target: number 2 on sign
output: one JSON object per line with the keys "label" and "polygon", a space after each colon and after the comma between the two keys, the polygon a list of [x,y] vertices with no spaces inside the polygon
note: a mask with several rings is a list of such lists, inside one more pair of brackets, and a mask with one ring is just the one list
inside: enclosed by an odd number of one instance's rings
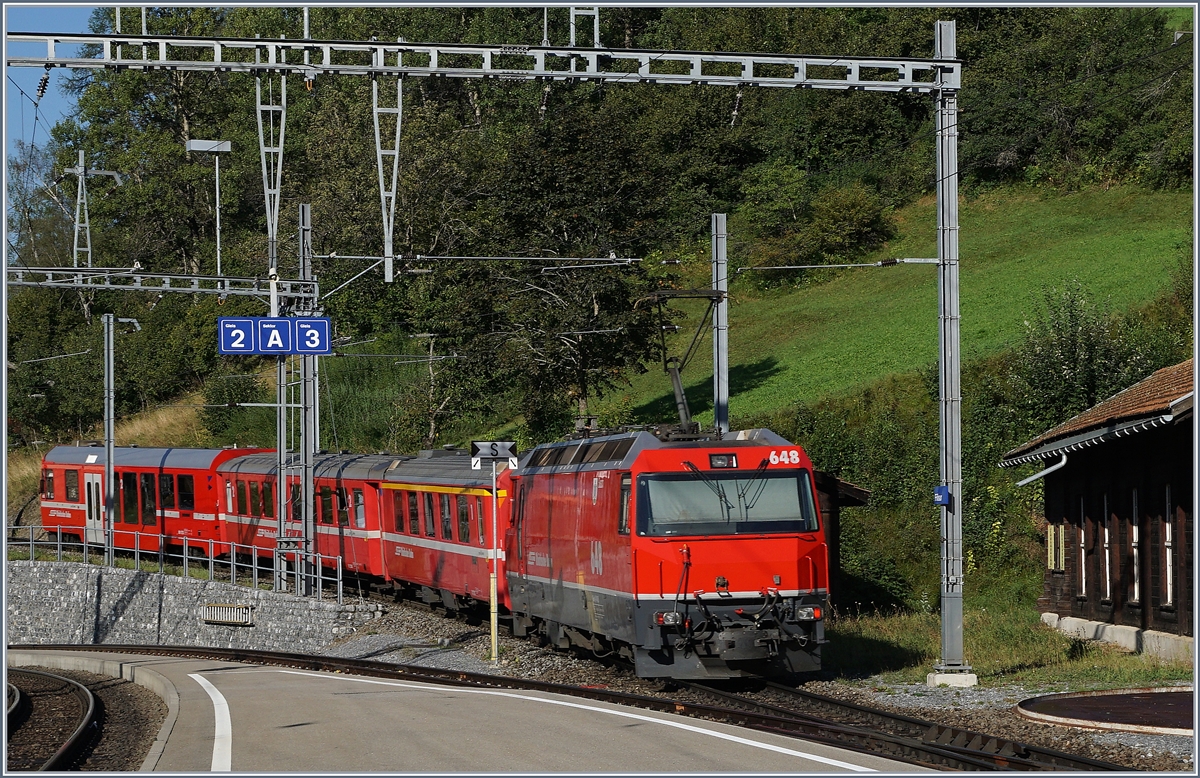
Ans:
{"label": "number 2 on sign", "polygon": [[770,464],[799,464],[800,458],[798,450],[782,450],[780,451],[771,451],[769,458]]}

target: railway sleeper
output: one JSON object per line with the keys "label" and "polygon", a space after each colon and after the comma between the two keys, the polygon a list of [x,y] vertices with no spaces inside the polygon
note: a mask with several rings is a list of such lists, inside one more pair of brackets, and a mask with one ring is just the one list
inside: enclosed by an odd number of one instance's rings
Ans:
{"label": "railway sleeper", "polygon": [[946,726],[933,724],[922,740],[933,744],[954,746],[1000,756],[1023,758],[1029,758],[1029,752],[1013,741]]}

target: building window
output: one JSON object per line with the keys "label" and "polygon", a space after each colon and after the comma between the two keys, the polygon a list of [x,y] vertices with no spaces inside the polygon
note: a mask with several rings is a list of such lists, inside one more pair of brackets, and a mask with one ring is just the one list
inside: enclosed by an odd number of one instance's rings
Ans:
{"label": "building window", "polygon": [[1131,603],[1140,603],[1140,564],[1139,527],[1140,519],[1138,495],[1138,491],[1135,487],[1132,492],[1132,503],[1131,546],[1133,578]]}
{"label": "building window", "polygon": [[1100,575],[1104,575],[1104,602],[1111,602],[1112,598],[1112,546],[1110,542],[1112,525],[1112,516],[1109,512],[1109,495],[1105,492],[1104,499],[1104,552],[1100,559]]}
{"label": "building window", "polygon": [[1064,570],[1065,562],[1065,524],[1047,524],[1047,565],[1050,570],[1060,572]]}
{"label": "building window", "polygon": [[67,498],[68,502],[80,502],[79,495],[79,470],[64,470],[62,475],[66,476]]}
{"label": "building window", "polygon": [[1079,555],[1079,575],[1077,595],[1082,598],[1086,598],[1087,594],[1086,559],[1086,550],[1085,546],[1086,532],[1086,516],[1084,502],[1084,498],[1080,495],[1079,502],[1078,547]]}
{"label": "building window", "polygon": [[1174,606],[1174,588],[1173,584],[1174,570],[1173,518],[1173,510],[1171,500],[1171,489],[1169,483],[1166,487],[1166,502],[1164,520],[1164,544],[1165,564],[1164,579],[1165,593],[1164,606]]}

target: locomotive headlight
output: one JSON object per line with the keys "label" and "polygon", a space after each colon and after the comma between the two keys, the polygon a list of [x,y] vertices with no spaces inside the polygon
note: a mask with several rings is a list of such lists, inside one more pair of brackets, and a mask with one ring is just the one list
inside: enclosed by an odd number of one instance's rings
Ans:
{"label": "locomotive headlight", "polygon": [[654,615],[654,623],[661,626],[679,626],[682,622],[682,615],[678,612],[656,612]]}
{"label": "locomotive headlight", "polygon": [[710,454],[709,457],[711,469],[737,468],[737,458],[735,454]]}
{"label": "locomotive headlight", "polygon": [[808,606],[797,608],[795,613],[797,620],[819,620],[822,616],[821,608],[818,606]]}

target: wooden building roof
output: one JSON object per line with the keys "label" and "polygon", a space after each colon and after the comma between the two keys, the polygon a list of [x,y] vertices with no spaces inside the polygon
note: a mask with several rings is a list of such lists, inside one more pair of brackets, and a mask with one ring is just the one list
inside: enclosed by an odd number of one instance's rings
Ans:
{"label": "wooden building roof", "polygon": [[1191,415],[1194,392],[1194,359],[1159,370],[1131,387],[1116,394],[1006,454],[999,466],[1006,467],[1056,456],[1067,451],[1088,446],[1181,420]]}

